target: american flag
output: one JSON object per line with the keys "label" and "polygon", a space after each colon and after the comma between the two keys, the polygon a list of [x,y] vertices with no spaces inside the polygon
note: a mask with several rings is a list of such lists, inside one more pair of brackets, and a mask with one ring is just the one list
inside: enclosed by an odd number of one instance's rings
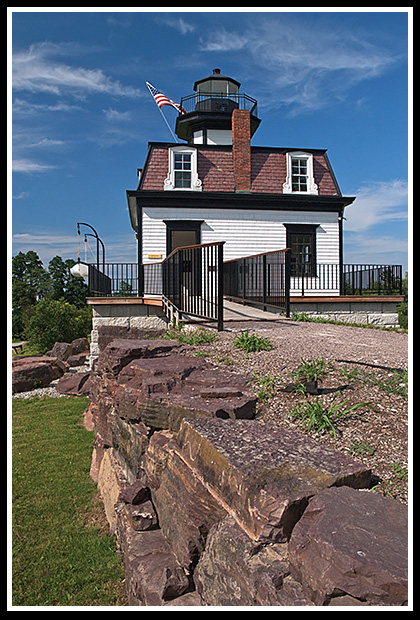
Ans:
{"label": "american flag", "polygon": [[175,103],[167,97],[157,89],[150,84],[151,83],[145,82],[151,94],[154,98],[159,108],[165,105],[169,105],[173,107],[183,114],[186,113],[185,109],[179,104]]}

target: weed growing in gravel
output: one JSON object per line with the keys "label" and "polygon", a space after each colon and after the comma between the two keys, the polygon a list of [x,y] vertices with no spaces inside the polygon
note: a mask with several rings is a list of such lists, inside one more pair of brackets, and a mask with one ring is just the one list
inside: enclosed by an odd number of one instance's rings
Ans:
{"label": "weed growing in gravel", "polygon": [[261,337],[255,334],[249,334],[249,329],[245,330],[235,336],[233,343],[234,346],[246,352],[246,353],[262,351],[264,350],[269,351],[273,348],[273,346],[269,339]]}
{"label": "weed growing in gravel", "polygon": [[259,375],[253,373],[253,379],[247,383],[250,385],[255,381],[257,385],[258,389],[257,393],[257,397],[260,402],[267,402],[274,393],[275,387],[276,381],[277,383],[277,378],[271,374],[267,375]]}
{"label": "weed growing in gravel", "polygon": [[312,381],[321,381],[328,373],[330,371],[334,369],[331,362],[327,362],[322,358],[306,361],[302,360],[300,364],[289,374],[297,384]]}
{"label": "weed growing in gravel", "polygon": [[408,369],[396,370],[389,369],[388,371],[382,368],[375,369],[373,372],[358,368],[342,368],[339,372],[349,380],[355,381],[367,385],[376,386],[383,391],[389,394],[394,394],[406,399],[408,398]]}
{"label": "weed growing in gravel", "polygon": [[344,409],[341,408],[350,400],[348,399],[336,403],[337,398],[343,395],[341,392],[337,392],[329,404],[325,405],[318,400],[293,407],[290,413],[290,417],[297,418],[302,421],[306,430],[315,432],[316,434],[328,431],[335,437],[336,435],[336,426],[338,422],[351,415],[353,415],[356,410],[367,407],[373,409],[371,403],[358,403]]}
{"label": "weed growing in gravel", "polygon": [[355,454],[372,456],[375,452],[375,447],[365,441],[354,441],[349,447],[350,454],[354,455]]}
{"label": "weed growing in gravel", "polygon": [[208,344],[213,342],[218,339],[216,334],[212,332],[204,330],[203,328],[198,328],[200,329],[188,332],[183,332],[182,329],[173,329],[167,330],[165,334],[162,337],[165,339],[169,339],[176,340],[182,344],[197,345]]}

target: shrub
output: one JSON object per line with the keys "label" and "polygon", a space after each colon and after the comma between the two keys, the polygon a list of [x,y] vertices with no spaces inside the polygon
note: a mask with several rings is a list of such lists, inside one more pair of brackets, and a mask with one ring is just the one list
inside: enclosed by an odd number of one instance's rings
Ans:
{"label": "shrub", "polygon": [[31,346],[35,347],[39,352],[44,353],[53,347],[55,342],[70,342],[77,338],[89,336],[91,329],[91,309],[87,306],[81,309],[63,300],[49,300],[45,299],[38,302],[34,308],[34,312],[24,333],[24,337],[30,341]]}
{"label": "shrub", "polygon": [[255,334],[249,334],[249,329],[245,330],[235,336],[233,343],[234,346],[248,353],[252,352],[256,352],[264,350],[270,351],[273,347],[273,346],[269,339],[261,337]]}

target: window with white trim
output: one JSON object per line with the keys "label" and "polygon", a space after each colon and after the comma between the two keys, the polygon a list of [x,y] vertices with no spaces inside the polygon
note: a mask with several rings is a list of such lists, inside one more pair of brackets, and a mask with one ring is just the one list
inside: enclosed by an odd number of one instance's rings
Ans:
{"label": "window with white trim", "polygon": [[298,152],[290,152],[286,154],[287,174],[285,183],[283,185],[283,193],[306,194],[318,194],[318,187],[315,183],[313,173],[313,154],[302,152],[296,151]]}
{"label": "window with white trim", "polygon": [[169,148],[169,166],[168,175],[164,183],[164,190],[196,190],[201,191],[202,187],[201,180],[198,179],[197,168],[197,153],[195,149],[183,146]]}

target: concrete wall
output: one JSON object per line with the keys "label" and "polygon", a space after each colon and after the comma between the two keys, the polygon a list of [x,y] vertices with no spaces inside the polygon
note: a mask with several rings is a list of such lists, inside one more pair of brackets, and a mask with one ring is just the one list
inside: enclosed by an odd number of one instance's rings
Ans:
{"label": "concrete wall", "polygon": [[333,301],[300,301],[296,298],[292,298],[290,306],[291,317],[293,313],[306,313],[309,317],[331,319],[344,322],[356,323],[366,325],[375,325],[389,327],[399,327],[397,308],[398,301],[376,301],[366,299],[366,301],[355,301],[349,300],[337,302]]}

